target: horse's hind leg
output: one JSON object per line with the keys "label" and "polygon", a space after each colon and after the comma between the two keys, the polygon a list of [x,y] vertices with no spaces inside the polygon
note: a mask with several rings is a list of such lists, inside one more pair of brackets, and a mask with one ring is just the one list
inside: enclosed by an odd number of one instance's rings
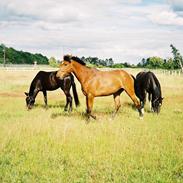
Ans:
{"label": "horse's hind leg", "polygon": [[114,118],[118,111],[121,106],[120,101],[120,96],[121,92],[125,89],[120,89],[119,91],[113,94],[115,105],[115,110],[112,115],[112,118]]}
{"label": "horse's hind leg", "polygon": [[46,108],[47,106],[47,94],[46,90],[43,90],[44,99],[45,105]]}

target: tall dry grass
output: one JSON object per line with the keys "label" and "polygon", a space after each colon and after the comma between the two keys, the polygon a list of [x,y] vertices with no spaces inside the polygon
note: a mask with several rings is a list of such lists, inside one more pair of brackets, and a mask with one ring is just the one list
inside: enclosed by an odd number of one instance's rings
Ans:
{"label": "tall dry grass", "polygon": [[[0,76],[0,178],[0,182],[88,182],[137,182],[141,183],[154,182],[179,183],[183,182],[183,78],[179,76],[173,76],[157,75],[162,85],[164,100],[163,106],[160,115],[155,115],[149,112],[149,107],[147,103],[146,108],[146,112],[143,120],[139,120],[137,111],[133,109],[131,101],[124,92],[121,96],[122,107],[114,120],[110,121],[110,116],[114,109],[113,97],[96,98],[94,106],[94,113],[99,117],[97,121],[91,120],[90,124],[86,124],[83,114],[85,110],[85,99],[80,89],[80,84],[77,82],[77,88],[82,106],[76,109],[70,114],[63,112],[63,107],[65,104],[65,95],[59,90],[48,93],[48,98],[49,110],[44,109],[42,93],[38,95],[35,108],[29,112],[25,108],[25,98],[23,92],[28,90],[30,83],[37,71],[29,71],[25,72],[13,71],[1,71]],[[137,71],[133,69],[132,73],[135,74]]]}

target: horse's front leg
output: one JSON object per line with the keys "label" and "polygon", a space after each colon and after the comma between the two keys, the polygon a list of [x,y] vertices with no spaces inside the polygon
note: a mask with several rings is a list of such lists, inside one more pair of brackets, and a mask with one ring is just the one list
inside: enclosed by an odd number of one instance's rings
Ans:
{"label": "horse's front leg", "polygon": [[96,119],[96,115],[95,117],[93,114],[91,114],[93,106],[94,99],[93,95],[90,95],[90,94],[86,96],[86,101],[87,109],[86,110],[88,121],[91,116],[93,119]]}
{"label": "horse's front leg", "polygon": [[68,107],[69,104],[69,112],[73,111],[72,110],[72,97],[69,92],[70,91],[64,91],[64,92],[66,96],[66,104],[64,108],[64,111],[67,111]]}
{"label": "horse's front leg", "polygon": [[153,111],[152,104],[152,94],[150,93],[149,92],[148,97],[149,103],[150,111]]}
{"label": "horse's front leg", "polygon": [[142,100],[140,100],[141,108],[141,112],[143,116],[144,114],[144,110],[145,102]]}
{"label": "horse's front leg", "polygon": [[140,106],[141,112],[142,117],[144,114],[144,109],[146,101],[146,93],[147,92],[143,91],[140,96],[139,99],[140,97],[140,102],[141,108]]}

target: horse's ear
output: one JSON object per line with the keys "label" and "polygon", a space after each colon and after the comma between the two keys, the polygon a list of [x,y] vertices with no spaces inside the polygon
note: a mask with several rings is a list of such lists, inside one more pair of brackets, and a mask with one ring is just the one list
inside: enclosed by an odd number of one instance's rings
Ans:
{"label": "horse's ear", "polygon": [[30,95],[26,92],[24,92],[26,96]]}

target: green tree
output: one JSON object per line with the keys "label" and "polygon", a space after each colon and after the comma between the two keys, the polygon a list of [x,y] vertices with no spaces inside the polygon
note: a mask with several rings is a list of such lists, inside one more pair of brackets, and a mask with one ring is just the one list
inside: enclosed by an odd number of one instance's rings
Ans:
{"label": "green tree", "polygon": [[113,64],[112,67],[115,68],[124,68],[124,64],[122,63],[115,63],[117,64]]}
{"label": "green tree", "polygon": [[6,50],[5,53],[6,59],[6,63],[19,64],[33,64],[35,60],[39,64],[48,64],[48,59],[47,57],[42,55],[43,54],[37,54],[39,53],[33,54],[28,52],[18,51],[13,48],[9,47],[11,48],[6,47],[5,45],[1,44],[0,47],[0,63],[3,63],[4,59],[4,49]]}
{"label": "green tree", "polygon": [[173,60],[175,64],[177,67],[178,68],[180,68],[183,73],[183,58],[181,54],[180,54],[178,49],[174,46],[171,44],[170,47],[172,48]]}
{"label": "green tree", "polygon": [[0,62],[3,63],[4,67],[5,67],[6,61],[6,46],[3,44],[1,44],[0,47]]}
{"label": "green tree", "polygon": [[105,65],[109,67],[113,67],[112,66],[114,63],[112,58],[108,58],[110,59],[105,59]]}
{"label": "green tree", "polygon": [[146,59],[144,57],[141,61],[141,63],[140,61],[137,65],[137,67],[145,67],[146,61]]}
{"label": "green tree", "polygon": [[167,60],[164,60],[164,68],[167,69],[174,69],[174,62],[172,58],[168,58]]}
{"label": "green tree", "polygon": [[58,67],[59,65],[57,61],[54,57],[50,57],[49,61],[48,61],[50,66],[54,67]]}

